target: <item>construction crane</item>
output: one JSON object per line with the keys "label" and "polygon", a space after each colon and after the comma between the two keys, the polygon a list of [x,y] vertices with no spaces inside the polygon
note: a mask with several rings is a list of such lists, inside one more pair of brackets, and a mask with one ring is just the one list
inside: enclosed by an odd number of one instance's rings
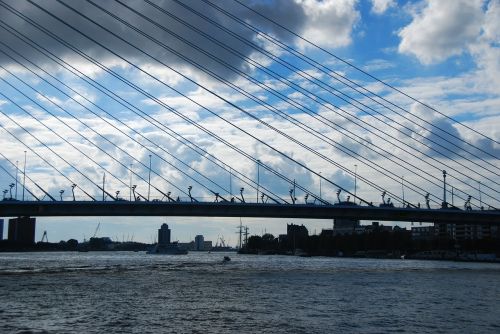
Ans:
{"label": "construction crane", "polygon": [[43,234],[40,242],[44,242],[44,239],[47,244],[48,242],[48,240],[47,231],[43,231],[45,232]]}
{"label": "construction crane", "polygon": [[92,238],[95,238],[97,234],[100,227],[100,222],[99,222],[93,235]]}

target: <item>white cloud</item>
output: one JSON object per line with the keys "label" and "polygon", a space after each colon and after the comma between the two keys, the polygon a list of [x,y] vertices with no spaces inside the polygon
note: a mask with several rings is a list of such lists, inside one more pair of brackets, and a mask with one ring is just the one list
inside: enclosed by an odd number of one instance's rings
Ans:
{"label": "white cloud", "polygon": [[452,1],[448,0],[444,1],[427,0],[412,9],[413,21],[398,33],[401,40],[398,52],[416,56],[420,62],[427,65],[441,62],[451,57],[465,53],[471,56],[477,68],[467,74],[467,79],[471,88],[478,92],[490,94],[498,94],[500,90],[500,24],[498,19],[500,15],[500,0],[495,0],[488,2],[486,7],[483,0],[465,1],[467,0]]}
{"label": "white cloud", "polygon": [[467,50],[467,46],[475,41],[479,36],[484,18],[484,14],[482,10],[483,0],[426,0],[424,8],[414,9],[412,22],[401,30],[398,34],[401,39],[399,46],[399,53],[415,55],[423,64],[430,64],[439,62],[444,60],[451,56],[460,54]]}
{"label": "white cloud", "polygon": [[384,13],[390,8],[396,6],[396,4],[394,0],[371,0],[372,2],[372,12],[378,15],[380,15]]}
{"label": "white cloud", "polygon": [[478,38],[477,42],[473,43],[469,46],[469,51],[477,64],[478,70],[477,76],[482,78],[481,85],[484,90],[491,93],[500,93],[500,23],[500,0],[490,2],[484,16],[484,23],[482,27],[483,34]]}
{"label": "white cloud", "polygon": [[[351,35],[353,28],[360,18],[360,14],[355,8],[357,1],[353,0],[341,0],[337,1],[329,0],[324,1],[310,0],[299,0],[298,2],[303,6],[307,21],[305,24],[302,36],[321,46],[334,47],[343,47],[348,45],[352,42]],[[299,40],[299,45],[306,46],[300,42]]]}
{"label": "white cloud", "polygon": [[374,59],[365,63],[363,67],[364,70],[368,72],[372,72],[382,70],[393,68],[397,65],[387,60],[383,59]]}

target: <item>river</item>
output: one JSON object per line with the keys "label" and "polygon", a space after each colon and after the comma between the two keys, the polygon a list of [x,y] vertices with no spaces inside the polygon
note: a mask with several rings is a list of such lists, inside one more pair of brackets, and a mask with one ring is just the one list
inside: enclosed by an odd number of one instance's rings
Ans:
{"label": "river", "polygon": [[[500,264],[426,261],[277,256],[238,255],[233,253],[194,253],[178,256],[125,252],[94,252],[82,253],[62,252],[58,253],[0,253],[0,333],[392,333],[500,333]],[[221,261],[224,255],[229,255],[232,260],[224,265]]]}

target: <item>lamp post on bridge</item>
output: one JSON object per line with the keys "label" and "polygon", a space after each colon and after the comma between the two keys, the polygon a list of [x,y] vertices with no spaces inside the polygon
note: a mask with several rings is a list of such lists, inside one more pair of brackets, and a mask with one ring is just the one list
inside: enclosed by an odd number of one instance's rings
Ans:
{"label": "lamp post on bridge", "polygon": [[17,201],[18,189],[18,182],[19,166],[19,162],[20,161],[16,160],[16,171],[15,188],[15,198]]}
{"label": "lamp post on bridge", "polygon": [[454,188],[452,185],[451,189],[452,201],[452,205],[454,208]]}
{"label": "lamp post on bridge", "polygon": [[[133,175],[132,171],[132,168],[133,164],[131,163],[130,162],[129,175],[130,173],[129,188],[129,201],[132,201],[132,173]],[[135,195],[134,198],[135,200]]]}
{"label": "lamp post on bridge", "polygon": [[193,202],[192,193],[191,195],[192,186],[190,186],[192,185],[188,186],[188,194],[191,202]]}
{"label": "lamp post on bridge", "polygon": [[447,176],[446,170],[444,170],[442,171],[443,175],[443,200],[442,207],[445,208],[447,207],[446,194],[446,174]]}
{"label": "lamp post on bridge", "polygon": [[319,191],[320,201],[322,198],[322,178],[321,173],[323,172],[319,172],[319,177],[320,175],[319,182]]}
{"label": "lamp post on bridge", "polygon": [[136,198],[135,190],[137,186],[138,185],[132,185],[131,189],[132,189],[134,200],[135,201],[137,201],[137,196]]}
{"label": "lamp post on bridge", "polygon": [[71,189],[72,191],[73,201],[76,201],[75,195],[75,191],[74,191],[77,185],[76,184],[72,184]]}
{"label": "lamp post on bridge", "polygon": [[259,160],[257,160],[257,190],[256,203],[260,202],[259,201],[259,193],[260,177],[260,165],[261,161]]}
{"label": "lamp post on bridge", "polygon": [[405,199],[404,184],[404,176],[402,176],[401,179],[402,195],[402,202],[404,208],[405,203]]}
{"label": "lamp post on bridge", "polygon": [[23,186],[22,199],[24,202],[25,198],[25,191],[26,171],[27,152],[25,149],[24,154],[24,159],[23,176]]}
{"label": "lamp post on bridge", "polygon": [[60,195],[60,200],[63,201],[63,196],[62,198],[64,191],[65,190],[61,190],[59,191]]}
{"label": "lamp post on bridge", "polygon": [[149,156],[149,169],[148,186],[148,196],[147,200],[150,201],[150,196],[151,180],[151,159],[152,155],[150,153]]}
{"label": "lamp post on bridge", "polygon": [[482,203],[482,198],[481,187],[481,183],[479,180],[478,183],[479,189],[478,187],[479,193],[480,208],[481,210],[483,206]]}
{"label": "lamp post on bridge", "polygon": [[230,200],[232,197],[232,169],[233,168],[229,167],[229,186],[230,196]]}
{"label": "lamp post on bridge", "polygon": [[354,191],[354,202],[356,202],[356,198],[357,198],[356,194],[357,190],[357,164],[354,165],[355,169]]}
{"label": "lamp post on bridge", "polygon": [[15,185],[16,184],[12,183],[10,185],[9,183],[10,190],[9,188],[10,194],[10,199],[13,199],[12,193],[12,189]]}

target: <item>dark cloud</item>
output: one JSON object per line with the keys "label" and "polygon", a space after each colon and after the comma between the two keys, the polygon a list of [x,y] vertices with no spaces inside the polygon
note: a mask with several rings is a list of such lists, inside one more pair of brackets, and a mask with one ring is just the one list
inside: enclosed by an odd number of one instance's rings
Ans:
{"label": "dark cloud", "polygon": [[[172,35],[148,22],[135,13],[114,1],[98,2],[98,4],[129,23],[167,45],[180,54],[189,56],[192,60],[227,78],[233,77],[234,73],[174,36],[176,34],[193,45],[208,51],[236,68],[243,69],[245,66],[242,60],[184,25],[142,1],[125,1],[127,5],[170,30]],[[114,32],[142,50],[175,68],[186,65],[186,61],[174,55],[143,36],[122,24],[101,10],[84,1],[70,1],[68,5]],[[36,3],[56,16],[129,60],[140,64],[153,62],[151,59],[54,0]],[[87,39],[28,2],[8,1],[7,3],[27,17],[54,33],[64,40],[72,44],[82,51],[101,61],[113,60],[115,57],[93,42]],[[237,50],[247,57],[253,52],[252,48],[226,33],[187,9],[172,1],[165,1],[158,4],[165,10]],[[66,59],[80,59],[70,50],[6,9],[2,7],[0,11],[0,18],[3,23],[24,34],[55,54]],[[270,2],[257,2],[253,4],[260,12],[273,13],[273,18],[282,22],[286,22],[287,26],[299,31],[305,21],[305,15],[301,6],[293,1],[278,0]],[[215,9],[200,1],[184,1],[187,7],[199,12],[244,38],[250,40],[255,40],[256,34],[236,23]],[[7,44],[29,58],[48,64],[48,60],[2,28],[1,41]],[[252,22],[265,23],[250,11],[234,2],[224,2],[224,8],[230,11],[240,18]],[[285,40],[289,40],[291,36],[286,36],[268,24],[264,29],[268,28]],[[5,64],[12,60],[0,54],[0,63]]]}

